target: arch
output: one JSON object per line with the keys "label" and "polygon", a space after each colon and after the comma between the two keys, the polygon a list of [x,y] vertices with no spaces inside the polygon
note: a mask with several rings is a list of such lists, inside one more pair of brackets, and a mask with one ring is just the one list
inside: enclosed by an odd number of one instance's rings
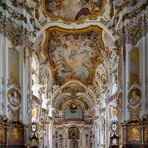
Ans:
{"label": "arch", "polygon": [[[77,103],[80,107],[81,107],[83,111],[87,111],[86,107],[85,106],[82,102],[78,100],[75,100],[73,101]],[[65,102],[64,103],[62,107],[62,110],[66,110],[65,109],[69,104],[70,106],[70,104],[73,100],[72,99]],[[57,108],[58,108],[58,107],[57,106]]]}
{"label": "arch", "polygon": [[61,86],[61,90],[63,90],[66,86],[67,88],[70,84],[74,84],[74,83],[79,85],[81,87],[85,89],[86,91],[87,87],[85,85],[78,81],[74,80],[75,81],[69,81],[65,83],[63,83],[65,84]]}

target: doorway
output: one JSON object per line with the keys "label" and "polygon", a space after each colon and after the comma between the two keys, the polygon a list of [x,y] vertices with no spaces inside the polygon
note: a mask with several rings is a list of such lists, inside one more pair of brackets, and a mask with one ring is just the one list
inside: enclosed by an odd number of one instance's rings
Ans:
{"label": "doorway", "polygon": [[70,143],[70,148],[78,148],[78,141],[74,140],[71,140]]}

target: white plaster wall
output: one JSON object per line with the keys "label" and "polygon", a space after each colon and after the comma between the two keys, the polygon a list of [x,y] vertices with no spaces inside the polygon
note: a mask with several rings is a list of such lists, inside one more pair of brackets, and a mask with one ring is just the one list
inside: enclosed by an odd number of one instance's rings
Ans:
{"label": "white plaster wall", "polygon": [[147,85],[148,77],[148,32],[147,35],[140,40],[137,44],[137,46],[140,50],[140,80],[141,84],[139,85],[141,85],[142,95],[141,104],[142,102],[142,109],[140,113],[140,117],[142,117],[144,115],[148,115],[148,83]]}
{"label": "white plaster wall", "polygon": [[9,103],[7,97],[8,85],[7,87],[9,77],[8,76],[8,48],[11,48],[12,46],[11,42],[6,38],[7,37],[2,36],[2,49],[3,63],[2,61],[3,67],[2,65],[3,69],[3,73],[4,85],[3,90],[4,88],[3,93],[4,111],[3,115],[7,117],[9,117],[9,112],[8,107],[7,107]]}
{"label": "white plaster wall", "polygon": [[3,95],[4,91],[3,86],[3,68],[4,70],[3,65],[3,48],[2,44],[3,38],[2,34],[0,34],[0,115],[3,115],[4,114],[3,110],[4,112],[3,107],[3,98],[4,100]]}
{"label": "white plaster wall", "polygon": [[135,46],[134,46],[130,44],[126,44],[126,63],[123,71],[124,75],[123,84],[124,82],[124,87],[123,87],[125,91],[124,90],[124,94],[123,99],[124,97],[123,106],[124,104],[123,111],[124,109],[123,116],[123,121],[126,120],[126,121],[129,120],[129,113],[127,108],[129,104],[128,103],[128,97],[129,83],[130,81],[128,76],[129,74],[129,69],[130,69],[129,65],[129,61],[128,59],[130,50],[135,47],[138,47],[139,51],[140,61],[140,74],[140,87],[142,92],[142,96],[141,101],[142,104],[140,112],[140,117],[141,117],[146,114],[148,114],[147,106],[146,105],[148,104],[147,101],[147,95],[148,89],[146,89],[147,85],[147,77],[146,79],[147,71],[146,73],[147,67],[147,62],[148,56],[147,58],[147,53],[148,41],[147,43],[148,37],[148,33],[147,36],[143,37],[140,41],[139,40]]}
{"label": "white plaster wall", "polygon": [[[8,60],[8,52],[9,48],[12,48],[13,46],[9,40],[1,34],[0,35],[0,85],[0,114],[9,118],[10,120],[10,113],[9,115],[8,105],[9,103],[7,97],[7,92],[10,86],[8,84],[9,77],[8,72],[9,74]],[[22,98],[20,99],[22,100],[21,105],[21,113],[20,120],[23,121],[24,124],[27,124],[27,115],[28,117],[27,110],[27,89],[28,83],[27,85],[28,77],[27,63],[28,64],[27,62],[25,66],[24,62],[23,49],[20,47],[19,46],[16,50],[19,52],[20,56],[20,62],[19,69],[20,75],[21,93]],[[2,78],[4,83],[2,85]]]}

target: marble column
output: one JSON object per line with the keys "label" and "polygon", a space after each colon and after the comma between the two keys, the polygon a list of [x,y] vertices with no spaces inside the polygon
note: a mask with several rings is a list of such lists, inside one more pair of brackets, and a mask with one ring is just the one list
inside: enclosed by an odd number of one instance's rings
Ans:
{"label": "marble column", "polygon": [[94,133],[95,131],[95,137],[94,141],[95,145],[95,148],[97,148],[98,140],[98,128],[97,123],[96,121],[95,125],[94,129],[95,127]]}
{"label": "marble column", "polygon": [[4,35],[0,34],[0,115],[3,115],[3,104],[4,98],[3,97],[4,91],[3,86],[4,82],[3,75],[3,68],[4,70],[3,63],[3,58],[4,54],[3,56],[3,51],[2,44],[3,36]]}
{"label": "marble column", "polygon": [[65,148],[68,148],[68,130],[65,126],[64,131],[65,129],[65,137],[64,141],[65,145]]}
{"label": "marble column", "polygon": [[148,37],[148,33],[146,36],[147,29],[145,24],[146,20],[146,16],[143,16],[142,19],[142,30],[143,36],[144,36],[146,37],[142,38],[141,43],[139,48],[142,52],[141,60],[142,74],[142,84],[143,96],[142,100],[143,98],[142,102],[143,104],[142,107],[143,105],[143,110],[142,115],[148,115],[148,91],[147,92],[148,88],[148,57],[147,59],[148,55],[148,41],[147,43]]}
{"label": "marble column", "polygon": [[12,48],[12,45],[10,41],[5,37],[3,37],[2,46],[3,52],[4,50],[3,55],[4,58],[3,63],[3,71],[4,69],[3,73],[4,77],[4,83],[5,81],[4,86],[4,96],[3,96],[5,101],[4,102],[4,115],[7,117],[9,117],[9,111],[8,106],[9,102],[8,104],[7,94],[9,82],[9,76],[8,72],[9,74],[8,67],[8,54],[9,48]]}
{"label": "marble column", "polygon": [[48,136],[49,148],[53,148],[53,121],[51,119],[48,126]]}

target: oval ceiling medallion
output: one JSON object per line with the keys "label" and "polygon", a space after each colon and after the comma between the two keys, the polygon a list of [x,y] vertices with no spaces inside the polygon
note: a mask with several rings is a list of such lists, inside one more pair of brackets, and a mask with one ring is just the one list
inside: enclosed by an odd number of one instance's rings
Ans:
{"label": "oval ceiling medallion", "polygon": [[43,6],[44,9],[46,14],[51,18],[59,18],[65,21],[82,21],[88,18],[94,18],[98,16],[99,16],[102,11],[104,7],[104,1],[102,0],[42,0]]}

